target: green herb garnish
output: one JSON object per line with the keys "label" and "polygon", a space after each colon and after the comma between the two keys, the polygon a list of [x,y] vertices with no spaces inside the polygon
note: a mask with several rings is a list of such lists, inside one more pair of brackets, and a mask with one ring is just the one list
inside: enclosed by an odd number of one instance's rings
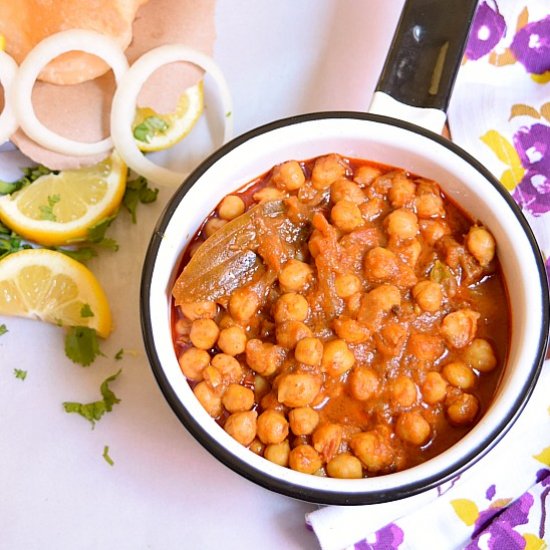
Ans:
{"label": "green herb garnish", "polygon": [[125,207],[131,215],[134,225],[137,221],[137,207],[139,203],[146,204],[156,201],[158,195],[159,189],[153,189],[148,186],[148,182],[144,177],[140,176],[137,178],[127,182],[126,190],[123,199],[123,203]]}
{"label": "green herb garnish", "polygon": [[95,359],[98,355],[102,355],[100,349],[96,331],[91,328],[80,326],[75,326],[68,329],[65,339],[65,353],[70,360],[83,366],[89,366]]}
{"label": "green herb garnish", "polygon": [[10,194],[30,184],[40,177],[50,173],[57,174],[57,171],[52,171],[43,166],[39,165],[39,166],[22,169],[23,175],[20,179],[13,182],[0,181],[0,195]]}
{"label": "green herb garnish", "polygon": [[16,378],[24,381],[27,375],[27,371],[25,370],[14,368],[14,374]]}
{"label": "green herb garnish", "polygon": [[81,307],[80,315],[84,318],[90,317],[94,317],[94,314],[89,304],[85,304]]}
{"label": "green herb garnish", "polygon": [[124,350],[122,347],[115,355],[114,357],[117,361],[122,359],[124,355]]}
{"label": "green herb garnish", "polygon": [[102,455],[105,460],[109,465],[114,466],[114,462],[110,456],[109,455],[109,446],[105,445],[104,448],[103,455]]}
{"label": "green herb garnish", "polygon": [[101,419],[106,412],[111,412],[114,405],[120,402],[120,400],[109,387],[109,384],[115,380],[121,372],[121,370],[104,380],[100,387],[102,399],[97,401],[86,404],[75,402],[63,402],[64,410],[68,413],[77,413],[92,423],[92,428],[95,428],[95,423]]}
{"label": "green herb garnish", "polygon": [[431,281],[438,283],[442,283],[446,279],[450,277],[451,275],[449,268],[443,263],[439,260],[436,260],[432,268],[429,273],[429,277]]}
{"label": "green herb garnish", "polygon": [[154,136],[166,132],[169,126],[167,122],[155,115],[145,118],[143,122],[136,126],[133,131],[134,138],[142,142],[149,143]]}
{"label": "green herb garnish", "polygon": [[53,209],[54,207],[61,199],[60,195],[56,194],[57,195],[51,195],[47,197],[48,204],[39,206],[39,209],[41,213],[41,219],[51,221],[57,221],[56,215],[54,214]]}
{"label": "green herb garnish", "polygon": [[0,336],[5,334],[9,331],[8,330],[5,324],[1,324],[0,327]]}

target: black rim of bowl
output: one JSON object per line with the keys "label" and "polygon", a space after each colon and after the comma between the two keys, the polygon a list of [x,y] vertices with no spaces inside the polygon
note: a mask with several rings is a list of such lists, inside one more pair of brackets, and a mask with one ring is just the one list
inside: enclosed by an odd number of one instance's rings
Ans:
{"label": "black rim of bowl", "polygon": [[[412,124],[385,116],[345,111],[331,111],[294,116],[269,123],[247,132],[227,143],[201,163],[190,175],[175,193],[168,203],[155,228],[146,253],[142,274],[140,295],[141,325],[147,355],[157,382],[165,398],[181,422],[197,441],[222,463],[245,478],[269,490],[307,502],[330,505],[357,505],[387,502],[415,495],[433,488],[453,478],[474,464],[495,446],[513,425],[523,410],[533,391],[544,361],[548,343],[549,321],[549,309],[548,286],[543,259],[531,229],[518,206],[510,195],[482,164],[458,146],[439,135]],[[518,391],[517,398],[509,412],[482,443],[445,470],[417,482],[382,491],[377,490],[351,493],[344,493],[295,485],[260,471],[241,461],[223,446],[196,421],[181,402],[168,381],[156,351],[153,337],[149,294],[157,256],[164,232],[181,200],[206,170],[231,150],[260,135],[282,127],[321,119],[359,119],[399,127],[426,137],[447,148],[470,164],[490,182],[502,196],[519,222],[530,243],[538,269],[539,286],[541,290],[542,316],[538,353],[522,388]]]}

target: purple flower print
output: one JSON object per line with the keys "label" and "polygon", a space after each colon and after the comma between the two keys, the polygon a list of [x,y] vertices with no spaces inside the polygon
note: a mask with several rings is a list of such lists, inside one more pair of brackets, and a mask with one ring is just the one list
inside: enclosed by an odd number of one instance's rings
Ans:
{"label": "purple flower print", "polygon": [[472,23],[471,29],[465,53],[467,58],[471,60],[476,60],[489,53],[498,43],[506,31],[506,23],[504,17],[498,12],[498,8],[492,9],[485,0],[478,7]]}
{"label": "purple flower print", "polygon": [[534,216],[538,216],[550,211],[550,127],[540,123],[536,123],[529,127],[522,127],[514,134],[514,144],[520,158],[522,166],[527,170],[522,180],[513,191],[513,197],[522,208]]}
{"label": "purple flower print", "polygon": [[376,532],[376,541],[372,544],[364,540],[359,542],[354,545],[355,550],[398,550],[404,539],[404,534],[401,528],[394,523],[390,523]]}
{"label": "purple flower print", "polygon": [[510,47],[517,60],[522,63],[527,71],[532,74],[542,74],[550,70],[550,16],[544,17],[544,19],[527,24],[517,32]]}

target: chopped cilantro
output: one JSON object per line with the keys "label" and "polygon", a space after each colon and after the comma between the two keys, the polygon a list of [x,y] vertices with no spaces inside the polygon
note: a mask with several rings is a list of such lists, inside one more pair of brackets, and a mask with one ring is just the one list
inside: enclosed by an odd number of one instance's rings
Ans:
{"label": "chopped cilantro", "polygon": [[27,375],[27,371],[25,370],[14,368],[14,374],[16,378],[24,381]]}
{"label": "chopped cilantro", "polygon": [[114,462],[110,456],[109,455],[109,446],[105,445],[104,448],[103,455],[102,455],[105,460],[109,465],[114,466]]}
{"label": "chopped cilantro", "polygon": [[127,182],[126,190],[124,195],[123,202],[124,205],[131,215],[133,224],[137,222],[136,213],[138,204],[140,203],[145,204],[154,202],[157,198],[159,190],[150,188],[147,181],[144,177],[140,176],[135,179]]}
{"label": "chopped cilantro", "polygon": [[232,114],[232,112],[231,111],[227,111],[225,115],[227,118],[231,116]]}
{"label": "chopped cilantro", "polygon": [[124,354],[124,349],[122,348],[114,355],[115,360],[121,360],[123,358]]}
{"label": "chopped cilantro", "polygon": [[31,245],[24,242],[22,237],[8,229],[0,223],[0,259],[12,253],[17,252],[21,250],[31,248]]}
{"label": "chopped cilantro", "polygon": [[97,356],[102,354],[100,350],[96,331],[91,328],[80,326],[75,326],[68,329],[65,339],[65,352],[68,358],[74,362],[84,366],[88,366],[94,361]]}
{"label": "chopped cilantro", "polygon": [[133,132],[134,138],[142,142],[149,143],[154,136],[166,132],[169,126],[167,122],[156,116],[149,116],[141,123],[134,128]]}
{"label": "chopped cilantro", "polygon": [[449,268],[443,263],[439,260],[436,260],[432,268],[429,273],[430,280],[437,283],[442,283],[445,279],[449,278],[451,274]]}
{"label": "chopped cilantro", "polygon": [[5,324],[1,324],[0,327],[0,336],[8,332],[8,330]]}
{"label": "chopped cilantro", "polygon": [[48,204],[39,206],[39,209],[41,213],[41,219],[51,221],[57,221],[56,215],[54,214],[53,209],[54,207],[61,199],[60,195],[56,194],[57,195],[49,195],[47,198]]}
{"label": "chopped cilantro", "polygon": [[80,313],[81,317],[85,318],[88,317],[94,317],[94,314],[89,304],[84,304],[81,309]]}
{"label": "chopped cilantro", "polygon": [[97,244],[105,248],[109,248],[115,251],[118,250],[118,243],[113,239],[105,237],[106,232],[109,227],[116,217],[117,214],[114,215],[106,218],[97,223],[93,226],[88,229],[88,235],[87,240],[92,243]]}
{"label": "chopped cilantro", "polygon": [[18,180],[11,182],[0,181],[0,195],[10,194],[30,184],[40,177],[50,173],[57,174],[58,172],[49,170],[49,169],[40,165],[35,167],[25,168],[22,170],[23,176]]}
{"label": "chopped cilantro", "polygon": [[120,402],[120,400],[109,387],[109,384],[115,380],[119,376],[122,371],[121,370],[110,376],[103,381],[100,388],[102,399],[97,401],[86,404],[75,402],[63,402],[64,410],[68,413],[77,413],[87,420],[91,422],[93,428],[95,427],[95,423],[100,420],[103,415],[107,412],[111,412],[114,405]]}
{"label": "chopped cilantro", "polygon": [[54,249],[82,263],[84,263],[92,258],[97,256],[97,253],[94,248],[90,247],[66,248],[57,247]]}

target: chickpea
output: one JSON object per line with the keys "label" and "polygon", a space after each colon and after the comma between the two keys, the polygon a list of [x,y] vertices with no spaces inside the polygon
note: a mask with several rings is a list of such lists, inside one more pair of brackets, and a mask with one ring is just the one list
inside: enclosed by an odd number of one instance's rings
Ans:
{"label": "chickpea", "polygon": [[467,308],[447,314],[444,318],[441,327],[441,333],[449,345],[455,348],[462,348],[468,345],[473,339],[477,330],[477,320],[481,317],[479,313]]}
{"label": "chickpea", "polygon": [[400,375],[389,382],[390,396],[391,403],[394,407],[401,408],[406,408],[411,406],[416,402],[417,396],[417,387],[413,380],[408,375]]}
{"label": "chickpea", "polygon": [[447,383],[441,375],[440,373],[432,371],[427,373],[421,388],[423,399],[426,403],[432,405],[441,402],[445,399],[447,392]]}
{"label": "chickpea", "polygon": [[193,345],[197,348],[205,350],[211,349],[215,344],[218,338],[220,332],[218,327],[214,320],[210,319],[197,319],[191,324],[190,339]]}
{"label": "chickpea", "polygon": [[443,298],[442,288],[440,284],[429,280],[419,281],[413,288],[412,293],[413,297],[416,302],[423,311],[434,313],[438,311],[441,306]]}
{"label": "chickpea", "polygon": [[450,230],[448,226],[445,222],[438,220],[421,220],[419,225],[422,236],[427,244],[431,245],[435,244],[438,240],[447,235],[450,235]]}
{"label": "chickpea", "polygon": [[429,192],[427,193],[423,193],[416,197],[415,204],[418,217],[423,218],[436,218],[445,216],[445,211],[442,198],[439,194]]}
{"label": "chickpea", "polygon": [[388,192],[388,197],[392,206],[395,208],[400,208],[412,202],[414,198],[416,189],[415,183],[404,174],[400,173],[395,176],[392,181],[392,185]]}
{"label": "chickpea", "polygon": [[205,410],[211,417],[216,418],[222,413],[221,397],[218,392],[214,391],[205,381],[202,381],[197,384],[193,390],[193,392]]}
{"label": "chickpea", "polygon": [[263,396],[260,403],[261,407],[264,411],[270,409],[278,411],[284,413],[285,409],[284,405],[278,401],[277,396],[275,391],[271,391]]}
{"label": "chickpea", "polygon": [[390,357],[399,355],[404,347],[408,334],[407,329],[399,323],[386,323],[375,335],[375,341],[376,349],[382,354]]}
{"label": "chickpea", "polygon": [[189,320],[193,321],[199,319],[203,319],[207,318],[212,319],[216,316],[217,312],[217,303],[210,301],[202,301],[200,302],[196,302],[181,304],[179,306],[182,312]]}
{"label": "chickpea", "polygon": [[239,323],[231,317],[231,316],[228,312],[224,312],[221,316],[218,322],[218,327],[222,330],[231,327],[235,326],[239,326],[240,327]]}
{"label": "chickpea", "polygon": [[282,288],[286,291],[292,291],[296,292],[304,289],[308,285],[311,280],[313,271],[310,265],[304,262],[295,259],[291,259],[283,266],[278,276],[279,282]]}
{"label": "chickpea", "polygon": [[258,339],[252,339],[247,342],[246,349],[246,361],[249,367],[257,373],[265,376],[269,376],[275,373],[281,366],[285,358],[285,351],[279,346],[266,342],[265,343]]}
{"label": "chickpea", "polygon": [[340,200],[331,208],[331,220],[334,225],[344,233],[348,233],[362,226],[364,223],[361,212],[358,206],[353,202],[345,200]]}
{"label": "chickpea", "polygon": [[370,222],[374,221],[376,219],[382,215],[388,206],[385,200],[379,197],[373,197],[360,205],[360,209],[363,219]]}
{"label": "chickpea", "polygon": [[417,446],[420,446],[426,443],[430,437],[431,431],[430,425],[420,412],[413,411],[411,412],[406,412],[401,414],[397,420],[395,430],[398,437],[402,440]]}
{"label": "chickpea", "polygon": [[245,387],[238,384],[230,384],[222,395],[222,403],[226,410],[231,413],[242,412],[248,411],[253,407],[255,398],[254,393],[251,389]]}
{"label": "chickpea", "polygon": [[484,227],[476,226],[472,226],[469,231],[466,237],[466,245],[470,253],[474,256],[481,266],[486,267],[492,260],[494,258],[496,246],[494,238]]}
{"label": "chickpea", "polygon": [[376,395],[380,386],[380,381],[379,377],[375,371],[367,367],[361,366],[353,368],[348,378],[348,387],[351,395],[356,399],[360,401],[365,401]]}
{"label": "chickpea", "polygon": [[271,180],[275,186],[283,190],[294,191],[300,188],[305,182],[305,176],[301,166],[296,160],[290,160],[292,161],[287,161],[274,167],[272,174]]}
{"label": "chickpea", "polygon": [[290,451],[289,460],[289,465],[291,469],[302,473],[313,474],[319,470],[322,466],[322,461],[318,453],[312,446],[303,444],[296,447]]}
{"label": "chickpea", "polygon": [[330,375],[328,376],[338,377],[352,368],[355,363],[355,357],[345,341],[341,339],[335,339],[325,343],[321,365],[322,370]]}
{"label": "chickpea", "polygon": [[448,417],[451,423],[457,425],[465,425],[470,424],[474,421],[479,409],[479,403],[477,399],[474,395],[466,393],[462,393],[449,404],[446,411]]}
{"label": "chickpea", "polygon": [[361,432],[351,437],[350,446],[354,454],[361,462],[366,469],[372,472],[378,472],[391,466],[394,460],[394,452],[391,445],[389,434],[384,430],[374,430]]}
{"label": "chickpea", "polygon": [[443,365],[442,374],[447,381],[454,386],[464,390],[473,388],[477,379],[475,374],[472,369],[465,364],[459,361],[454,361]]}
{"label": "chickpea", "polygon": [[406,264],[412,268],[415,267],[422,251],[422,245],[418,239],[416,238],[410,240],[405,244],[401,243],[393,250],[390,244],[390,249],[398,254],[401,260]]}
{"label": "chickpea", "polygon": [[291,432],[298,436],[311,434],[317,426],[319,422],[319,414],[314,409],[307,407],[298,407],[292,409],[289,413],[289,421]]}
{"label": "chickpea", "polygon": [[294,352],[296,360],[307,365],[314,366],[319,366],[321,362],[323,351],[323,345],[320,339],[313,337],[306,337],[297,342]]}
{"label": "chickpea", "polygon": [[361,204],[367,199],[362,189],[357,184],[350,180],[345,178],[340,179],[331,184],[331,198],[334,203],[344,200],[357,204]]}
{"label": "chickpea", "polygon": [[185,318],[181,318],[176,321],[175,326],[175,331],[178,338],[182,337],[186,337],[186,342],[189,341],[187,338],[189,336],[191,328],[191,323],[189,319]]}
{"label": "chickpea", "polygon": [[369,185],[378,177],[382,174],[381,170],[372,166],[364,165],[358,168],[355,172],[353,177],[354,181],[363,186]]}
{"label": "chickpea", "polygon": [[254,316],[260,305],[260,297],[253,291],[245,287],[242,287],[235,290],[231,295],[229,301],[229,310],[233,318],[241,322],[247,322]]}
{"label": "chickpea", "polygon": [[443,339],[436,335],[417,333],[410,334],[408,345],[408,351],[419,360],[423,361],[434,362],[445,352],[445,347]]}
{"label": "chickpea", "polygon": [[226,224],[227,224],[227,220],[216,217],[211,217],[206,223],[204,227],[204,232],[207,238],[211,237],[213,235]]}
{"label": "chickpea", "polygon": [[274,463],[287,468],[289,462],[290,446],[288,440],[286,440],[278,444],[268,445],[265,449],[264,454],[264,458]]}
{"label": "chickpea", "polygon": [[347,168],[343,160],[339,155],[332,154],[316,159],[311,176],[311,181],[314,188],[318,190],[322,190],[328,188],[335,181],[345,176]]}
{"label": "chickpea", "polygon": [[310,328],[302,322],[298,321],[287,321],[277,325],[276,330],[276,336],[277,344],[288,349],[294,349],[298,341],[302,340],[303,338],[312,337],[312,333]]}
{"label": "chickpea", "polygon": [[265,187],[254,193],[253,197],[254,201],[259,202],[264,202],[274,200],[278,200],[283,198],[288,195],[283,190],[277,189],[273,187]]}
{"label": "chickpea", "polygon": [[268,409],[260,414],[257,421],[257,435],[260,440],[267,445],[280,443],[287,438],[289,431],[288,421],[287,421],[282,413],[273,409]]}
{"label": "chickpea", "polygon": [[271,391],[271,386],[267,379],[260,375],[256,374],[254,378],[254,387],[255,401],[259,403],[265,395]]}
{"label": "chickpea", "polygon": [[254,438],[254,439],[250,444],[248,447],[250,451],[251,451],[257,455],[262,456],[263,456],[264,451],[266,446],[260,441],[256,438]]}
{"label": "chickpea", "polygon": [[312,440],[313,446],[320,456],[323,462],[328,462],[337,454],[342,440],[342,426],[334,423],[324,423],[316,428],[312,435]]}
{"label": "chickpea", "polygon": [[309,313],[309,306],[307,300],[300,294],[293,292],[289,292],[280,296],[276,302],[274,308],[274,318],[277,323],[281,323],[287,321],[304,321],[307,317]]}
{"label": "chickpea", "polygon": [[375,247],[368,251],[365,256],[364,265],[364,272],[366,277],[372,281],[383,281],[388,280],[396,276],[399,270],[398,258],[394,253],[387,249],[382,247]]}
{"label": "chickpea", "polygon": [[199,381],[203,379],[202,372],[210,362],[210,356],[208,352],[204,350],[191,347],[182,353],[179,357],[179,365],[184,375],[190,380],[195,381]]}
{"label": "chickpea", "polygon": [[248,411],[244,412],[237,412],[230,415],[226,420],[224,427],[225,431],[231,435],[236,440],[244,446],[250,446],[255,439],[257,427],[257,415],[256,411]]}
{"label": "chickpea", "polygon": [[239,383],[243,376],[243,370],[239,362],[233,357],[227,354],[221,353],[214,356],[211,361],[211,365],[216,368],[221,372],[223,379],[226,384]]}
{"label": "chickpea", "polygon": [[367,327],[355,319],[341,317],[334,320],[333,325],[335,331],[338,337],[344,340],[348,343],[355,344],[365,343],[370,337],[370,332]]}
{"label": "chickpea", "polygon": [[492,371],[497,365],[497,361],[494,350],[491,345],[487,340],[479,338],[475,338],[464,351],[463,358],[470,367],[483,373]]}
{"label": "chickpea", "polygon": [[228,195],[223,199],[218,207],[218,214],[220,218],[229,221],[239,216],[244,213],[246,207],[244,201],[239,196],[235,195]]}
{"label": "chickpea", "polygon": [[245,352],[247,339],[246,334],[242,327],[235,325],[222,329],[219,334],[217,346],[225,353],[229,355],[235,356]]}
{"label": "chickpea", "polygon": [[385,220],[386,230],[389,236],[404,240],[413,239],[418,234],[419,230],[417,217],[415,213],[405,208],[399,208],[390,213]]}
{"label": "chickpea", "polygon": [[334,285],[336,294],[341,298],[348,298],[355,294],[361,290],[361,283],[360,279],[356,275],[350,274],[342,274],[335,277]]}
{"label": "chickpea", "polygon": [[322,381],[320,377],[307,373],[293,373],[282,375],[278,382],[277,393],[278,401],[286,406],[293,408],[298,407],[304,407],[312,404],[321,389]]}
{"label": "chickpea", "polygon": [[362,465],[359,459],[348,453],[343,453],[338,455],[337,455],[328,462],[326,467],[329,477],[343,479],[359,479],[363,477]]}
{"label": "chickpea", "polygon": [[387,284],[382,284],[370,291],[367,295],[369,305],[373,308],[387,312],[388,312],[397,307],[401,304],[401,295],[398,288],[396,286]]}

